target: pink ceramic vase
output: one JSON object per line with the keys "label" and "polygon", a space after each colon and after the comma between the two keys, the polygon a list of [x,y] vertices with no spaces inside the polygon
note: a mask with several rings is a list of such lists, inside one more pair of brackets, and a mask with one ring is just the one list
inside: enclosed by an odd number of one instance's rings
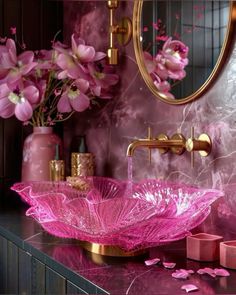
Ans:
{"label": "pink ceramic vase", "polygon": [[62,144],[61,140],[57,135],[53,133],[52,127],[34,127],[33,133],[28,136],[25,140],[23,149],[22,170],[22,181],[37,181],[50,180],[49,167],[49,161],[55,159],[56,147],[58,143],[61,152],[62,148]]}

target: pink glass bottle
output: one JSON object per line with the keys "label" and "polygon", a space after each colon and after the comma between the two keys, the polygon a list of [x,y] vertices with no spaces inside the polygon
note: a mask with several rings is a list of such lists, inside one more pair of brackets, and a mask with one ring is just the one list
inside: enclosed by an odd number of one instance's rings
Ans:
{"label": "pink glass bottle", "polygon": [[23,148],[22,170],[21,181],[44,181],[50,180],[49,161],[55,159],[55,153],[56,145],[58,144],[60,148],[60,151],[62,151],[62,141],[57,135],[53,133],[52,127],[34,127],[33,133],[28,136],[25,140]]}

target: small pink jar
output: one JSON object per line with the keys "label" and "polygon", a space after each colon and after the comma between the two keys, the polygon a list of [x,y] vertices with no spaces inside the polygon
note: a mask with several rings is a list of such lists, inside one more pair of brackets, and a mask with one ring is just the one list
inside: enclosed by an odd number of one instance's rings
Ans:
{"label": "small pink jar", "polygon": [[220,265],[222,265],[224,267],[232,269],[236,269],[236,240],[231,240],[233,241],[228,241],[220,243]]}
{"label": "small pink jar", "polygon": [[206,233],[199,233],[194,235],[187,237],[187,258],[199,261],[214,261],[219,259],[219,248],[220,242],[224,241],[222,236],[214,235]]}

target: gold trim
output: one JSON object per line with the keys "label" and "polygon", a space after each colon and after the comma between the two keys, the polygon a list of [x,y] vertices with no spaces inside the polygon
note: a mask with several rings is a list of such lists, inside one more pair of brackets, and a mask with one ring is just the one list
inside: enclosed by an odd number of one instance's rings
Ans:
{"label": "gold trim", "polygon": [[143,255],[147,253],[149,251],[146,249],[140,250],[127,252],[123,250],[117,246],[105,245],[83,241],[84,242],[80,242],[81,247],[82,247],[88,251],[93,253],[106,256],[119,257],[133,257]]}
{"label": "gold trim", "polygon": [[143,0],[137,0],[134,2],[133,17],[133,41],[135,53],[136,58],[139,69],[144,80],[148,87],[154,95],[162,101],[174,105],[179,105],[187,103],[191,101],[195,100],[204,94],[213,84],[217,78],[223,67],[227,59],[234,40],[233,36],[235,32],[236,12],[236,1],[230,1],[230,8],[228,26],[226,35],[219,57],[217,62],[212,72],[208,78],[205,82],[199,89],[189,96],[182,99],[174,100],[169,98],[161,93],[157,91],[156,87],[146,69],[143,58],[141,58],[142,54],[142,49],[140,40],[141,16],[142,12]]}

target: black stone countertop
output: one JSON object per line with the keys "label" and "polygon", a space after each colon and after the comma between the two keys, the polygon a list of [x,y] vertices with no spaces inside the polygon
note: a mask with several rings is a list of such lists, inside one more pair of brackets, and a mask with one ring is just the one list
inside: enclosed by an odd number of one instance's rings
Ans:
{"label": "black stone countertop", "polygon": [[[172,270],[164,269],[162,265],[148,266],[144,264],[145,257],[141,257],[133,259],[117,259],[105,258],[98,255],[94,255],[84,250],[79,246],[77,241],[64,239],[56,238],[44,232],[40,226],[32,218],[26,217],[24,212],[10,212],[0,213],[0,234],[31,254],[44,263],[72,281],[76,285],[80,286],[90,294],[133,294],[137,295],[142,294],[148,295],[159,294],[185,294],[185,291],[181,290],[181,286],[185,284],[195,284],[200,289],[193,294],[236,294],[236,270],[229,270],[231,276],[213,278],[208,275],[199,275],[195,273],[187,280],[178,280],[171,277]],[[150,250],[148,258],[160,257],[162,261],[177,262],[176,269],[182,268],[195,270],[206,267],[219,267],[219,263],[199,263],[186,259],[185,252],[185,242],[178,242],[172,243],[167,246],[158,247]]]}

